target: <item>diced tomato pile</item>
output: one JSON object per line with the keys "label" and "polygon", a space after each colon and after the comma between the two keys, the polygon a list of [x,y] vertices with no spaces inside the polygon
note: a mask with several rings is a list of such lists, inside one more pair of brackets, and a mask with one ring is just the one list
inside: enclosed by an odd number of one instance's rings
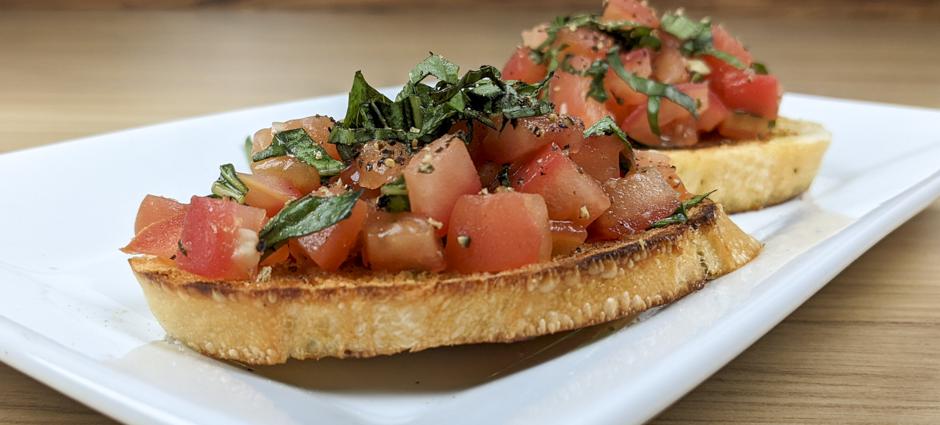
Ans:
{"label": "diced tomato pile", "polygon": [[[363,145],[364,154],[350,162],[346,171],[329,178],[316,176],[316,169],[288,155],[254,162],[253,173],[236,173],[248,190],[241,204],[231,199],[195,196],[186,204],[149,194],[141,204],[135,224],[136,235],[123,251],[151,255],[173,262],[181,269],[213,279],[251,279],[262,267],[288,263],[334,271],[355,261],[374,270],[393,272],[408,270],[472,272],[497,272],[540,262],[573,252],[586,241],[618,239],[647,230],[651,223],[671,215],[686,194],[666,156],[631,149],[616,136],[583,137],[584,126],[578,118],[553,114],[513,120],[504,126],[476,128],[477,144],[466,140],[465,125],[413,152],[398,142],[377,142]],[[259,252],[259,230],[289,202],[309,194],[331,196],[362,190],[347,218],[314,233],[294,237],[270,252]],[[408,212],[390,212],[382,207],[380,187],[402,181],[407,188]],[[253,151],[260,152],[271,143],[272,128],[257,132]],[[621,163],[638,164],[630,170],[621,170]],[[320,125],[333,125],[331,120],[320,120]]]}
{"label": "diced tomato pile", "polygon": [[[653,147],[680,148],[692,146],[703,140],[750,140],[768,137],[777,117],[782,89],[776,76],[755,72],[751,54],[722,25],[710,24],[712,50],[721,54],[708,54],[709,50],[683,51],[683,42],[668,31],[654,9],[642,0],[607,0],[598,20],[600,24],[613,25],[624,32],[635,28],[651,30],[649,36],[658,41],[652,45],[617,40],[600,26],[561,26],[550,39],[544,24],[523,33],[523,45],[515,50],[503,68],[504,78],[536,83],[546,78],[552,58],[566,66],[558,66],[550,82],[550,97],[557,112],[580,118],[587,128],[605,116],[611,116],[634,141]],[[650,97],[636,90],[610,68],[602,75],[606,101],[591,95],[592,78],[583,72],[593,63],[603,60],[615,48],[625,71],[636,76],[672,86],[690,97],[697,105],[695,114],[666,98],[661,97],[658,118],[659,133],[651,129],[647,105]],[[730,57],[740,63],[732,65],[729,61]]]}

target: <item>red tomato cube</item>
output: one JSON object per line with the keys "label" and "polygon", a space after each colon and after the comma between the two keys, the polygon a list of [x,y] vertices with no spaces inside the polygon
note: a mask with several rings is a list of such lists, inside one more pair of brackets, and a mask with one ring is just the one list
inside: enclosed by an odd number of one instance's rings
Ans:
{"label": "red tomato cube", "polygon": [[591,77],[584,77],[559,70],[553,76],[548,89],[551,102],[555,105],[555,110],[560,114],[568,115],[579,118],[587,128],[606,116],[611,115],[604,104],[591,97],[587,96],[591,85]]}
{"label": "red tomato cube", "polygon": [[554,220],[567,220],[579,225],[585,226],[599,217],[610,205],[610,201],[599,183],[594,178],[580,170],[578,166],[559,149],[553,145],[523,165],[512,174],[511,181],[513,188],[521,192],[539,194],[544,199],[550,218]]}
{"label": "red tomato cube", "polygon": [[135,222],[135,234],[138,233],[146,227],[156,222],[164,220],[185,213],[187,205],[172,199],[148,194],[144,198],[139,206]]}
{"label": "red tomato cube", "polygon": [[168,259],[174,256],[177,252],[183,226],[183,222],[185,215],[185,210],[173,216],[151,223],[139,231],[128,245],[120,249],[127,254],[144,254],[153,255],[161,258]]}
{"label": "red tomato cube", "polygon": [[552,255],[556,256],[569,254],[584,243],[588,235],[587,230],[583,227],[575,224],[569,221],[563,221],[551,220],[550,227],[552,239]]}
{"label": "red tomato cube", "polygon": [[261,254],[257,250],[258,234],[266,218],[264,210],[239,204],[233,201],[194,196],[184,217],[180,242],[181,250],[176,256],[176,262],[179,268],[205,277],[216,279],[250,279],[256,271]]}
{"label": "red tomato cube", "polygon": [[646,231],[652,223],[672,215],[679,206],[679,196],[656,169],[647,169],[639,172],[631,173],[620,179],[608,180],[604,185],[605,191],[610,195],[611,207],[590,226],[589,230],[593,238],[605,240],[617,240],[626,236]]}
{"label": "red tomato cube", "polygon": [[443,224],[438,231],[439,236],[446,234],[447,225],[455,203],[460,196],[480,192],[481,184],[476,169],[464,143],[460,138],[450,135],[445,135],[430,144],[414,155],[406,167],[403,173],[408,190],[408,195],[412,212],[429,217]]}
{"label": "red tomato cube", "polygon": [[642,26],[654,28],[659,27],[660,23],[655,10],[648,6],[645,1],[635,0],[608,0],[605,5],[601,19],[605,22],[632,22]]}
{"label": "red tomato cube", "polygon": [[500,132],[491,131],[483,141],[483,148],[488,158],[498,164],[505,164],[525,159],[552,144],[575,151],[579,150],[583,141],[583,124],[578,120],[567,115],[550,115],[522,118],[506,124]]}
{"label": "red tomato cube", "polygon": [[348,259],[357,243],[366,218],[368,207],[364,201],[358,200],[352,210],[349,217],[331,226],[317,232],[288,240],[293,252],[298,252],[310,259],[322,269],[328,271],[336,271]]}
{"label": "red tomato cube", "polygon": [[423,217],[410,213],[391,214],[380,211],[371,211],[363,232],[363,257],[366,263],[371,269],[389,271],[412,270],[443,271],[446,267],[441,239],[436,234],[436,229]]}
{"label": "red tomato cube", "polygon": [[502,192],[494,194],[462,196],[455,205],[445,247],[446,262],[450,268],[463,273],[486,272],[498,272],[548,260],[551,256],[552,242],[547,209],[544,200],[538,195],[513,192]]}
{"label": "red tomato cube", "polygon": [[599,182],[604,182],[609,179],[620,177],[620,156],[625,147],[624,142],[616,136],[596,136],[586,139],[581,149],[577,152],[573,152],[569,154],[571,160],[581,167],[584,172]]}
{"label": "red tomato cube", "polygon": [[518,47],[504,66],[501,75],[504,80],[517,80],[532,84],[542,81],[547,76],[547,66],[535,63],[531,55],[532,51],[527,47]]}
{"label": "red tomato cube", "polygon": [[245,204],[250,206],[264,209],[270,217],[278,213],[288,201],[302,197],[301,193],[295,189],[286,179],[272,174],[254,174],[236,173],[238,177],[248,188],[245,198]]}
{"label": "red tomato cube", "polygon": [[730,115],[730,111],[724,105],[715,93],[710,91],[708,95],[708,107],[700,113],[697,123],[697,127],[699,131],[706,132],[712,131],[723,121]]}

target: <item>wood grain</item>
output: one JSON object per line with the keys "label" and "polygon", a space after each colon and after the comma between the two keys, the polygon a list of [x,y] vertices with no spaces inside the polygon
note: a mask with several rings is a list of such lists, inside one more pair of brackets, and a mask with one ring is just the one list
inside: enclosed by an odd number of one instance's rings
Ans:
{"label": "wood grain", "polygon": [[[0,0],[0,37],[0,153],[92,134],[249,106],[341,92],[348,88],[353,70],[361,69],[378,85],[394,85],[429,49],[448,56],[465,66],[502,62],[518,39],[518,29],[583,4],[550,3],[533,11],[517,4],[497,13],[464,1],[456,13],[441,6],[394,8],[334,7],[326,0],[312,10],[262,10],[264,1],[236,3],[246,7],[159,11],[25,11],[16,1]],[[936,203],[874,247],[767,336],[655,420],[660,423],[712,422],[717,423],[939,423],[940,411],[940,271],[940,203]],[[887,10],[881,2],[836,2],[835,7],[800,1],[783,4],[768,1],[716,0],[693,3],[692,12],[719,16],[783,79],[787,90],[940,108],[940,35],[936,1],[904,1]],[[105,423],[108,419],[0,364],[0,423]]]}

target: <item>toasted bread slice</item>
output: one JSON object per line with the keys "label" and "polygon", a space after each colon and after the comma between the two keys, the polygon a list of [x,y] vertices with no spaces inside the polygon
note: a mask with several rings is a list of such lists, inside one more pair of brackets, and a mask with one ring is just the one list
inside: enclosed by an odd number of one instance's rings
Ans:
{"label": "toasted bread slice", "polygon": [[691,193],[703,193],[713,190],[718,190],[709,197],[719,203],[730,213],[753,210],[781,203],[802,193],[808,189],[818,171],[823,155],[831,141],[831,134],[817,123],[779,118],[770,140],[764,141],[756,140],[713,145],[687,149],[663,150],[670,158],[684,184]]}
{"label": "toasted bread slice", "polygon": [[732,223],[720,206],[707,200],[692,210],[688,223],[651,230],[630,240],[587,245],[579,252],[523,268],[494,274],[401,273],[385,274],[350,266],[336,273],[292,271],[282,267],[261,281],[208,281],[153,257],[136,257],[129,260],[153,313],[170,336],[209,356],[252,364],[277,364],[290,358],[367,357],[458,344],[517,341],[630,316],[656,306],[666,305],[700,288],[709,280],[739,268],[756,256],[763,246]]}

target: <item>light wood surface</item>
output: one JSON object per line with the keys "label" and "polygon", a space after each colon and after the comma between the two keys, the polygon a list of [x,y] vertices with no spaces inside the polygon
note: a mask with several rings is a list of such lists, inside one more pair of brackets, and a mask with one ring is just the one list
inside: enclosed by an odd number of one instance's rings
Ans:
{"label": "light wood surface", "polygon": [[[345,91],[356,68],[378,85],[393,85],[429,50],[446,55],[464,66],[503,62],[517,39],[518,29],[563,11],[557,7],[511,7],[495,13],[493,4],[476,8],[466,1],[456,12],[445,7],[371,10],[364,8],[299,11],[244,10],[136,11],[3,11],[0,15],[0,152],[189,116]],[[884,239],[765,337],[659,417],[657,423],[940,423],[940,208],[940,201]],[[723,8],[731,0],[695,3],[694,13],[709,12],[728,24],[792,91],[940,108],[940,25],[936,2],[904,2],[882,14],[868,2],[829,13],[817,5],[807,9],[764,1],[733,10]],[[108,419],[7,367],[0,364],[0,423],[108,423]]]}

